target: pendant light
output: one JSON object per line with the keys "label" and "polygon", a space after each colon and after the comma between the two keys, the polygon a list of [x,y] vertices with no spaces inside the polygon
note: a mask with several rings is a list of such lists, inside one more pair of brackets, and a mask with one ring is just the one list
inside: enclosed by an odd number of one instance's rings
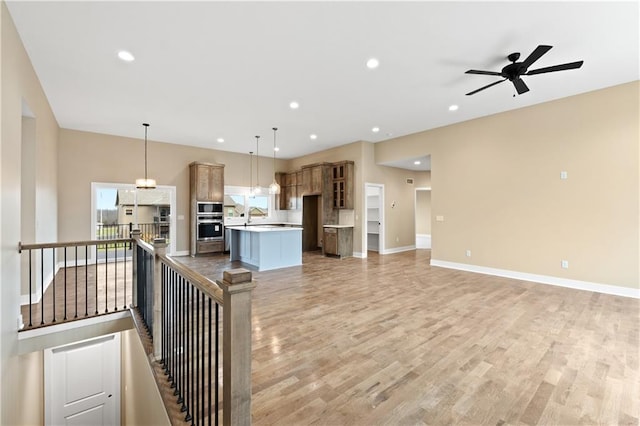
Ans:
{"label": "pendant light", "polygon": [[273,145],[273,182],[270,184],[269,189],[269,193],[272,194],[280,194],[280,189],[281,191],[280,185],[277,183],[276,178],[275,172],[276,164],[276,154],[277,150],[276,141],[276,133],[278,129],[276,127],[272,128],[274,132]]}
{"label": "pendant light", "polygon": [[258,144],[260,136],[255,136],[256,140],[256,187],[254,188],[254,192],[256,195],[260,194],[262,190],[261,189],[259,182],[259,151]]}
{"label": "pendant light", "polygon": [[156,189],[156,183],[155,179],[149,179],[147,175],[147,132],[149,125],[148,123],[143,123],[145,130],[145,147],[144,162],[145,170],[143,179],[136,179],[136,189]]}

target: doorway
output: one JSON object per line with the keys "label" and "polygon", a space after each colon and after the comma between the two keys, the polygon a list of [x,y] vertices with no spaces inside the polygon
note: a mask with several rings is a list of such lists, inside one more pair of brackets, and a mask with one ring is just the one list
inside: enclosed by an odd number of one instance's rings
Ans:
{"label": "doorway", "polygon": [[415,228],[416,232],[415,241],[416,249],[431,249],[431,188],[416,188],[415,193]]}
{"label": "doorway", "polygon": [[316,195],[310,196],[302,196],[302,224],[303,228],[302,235],[302,250],[303,252],[320,250],[321,246],[321,238],[318,229],[321,228],[322,221],[321,217],[322,205],[322,200],[320,196]]}
{"label": "doorway", "polygon": [[365,207],[365,214],[366,232],[364,235],[364,246],[367,250],[382,253],[384,252],[384,184],[379,184],[365,183],[365,192],[366,196]]}
{"label": "doorway", "polygon": [[158,237],[167,239],[167,253],[171,255],[175,253],[176,229],[176,186],[160,186],[152,190],[137,190],[133,184],[103,183],[92,183],[91,185],[91,238],[95,240],[118,238],[127,238],[131,229],[140,229],[144,239],[149,241]]}

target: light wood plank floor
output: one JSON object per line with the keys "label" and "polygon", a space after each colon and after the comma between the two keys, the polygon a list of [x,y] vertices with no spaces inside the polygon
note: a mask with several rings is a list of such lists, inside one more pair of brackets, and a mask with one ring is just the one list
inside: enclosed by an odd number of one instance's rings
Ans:
{"label": "light wood plank floor", "polygon": [[[327,259],[315,253],[304,253],[304,266],[253,273],[258,285],[253,294],[253,423],[257,425],[417,425],[480,424],[637,425],[640,414],[639,332],[640,300],[636,300],[429,266],[430,250],[420,250],[382,256],[370,252],[368,259]],[[186,257],[177,259],[213,279],[221,279],[222,270],[240,266],[223,255],[196,259]]]}

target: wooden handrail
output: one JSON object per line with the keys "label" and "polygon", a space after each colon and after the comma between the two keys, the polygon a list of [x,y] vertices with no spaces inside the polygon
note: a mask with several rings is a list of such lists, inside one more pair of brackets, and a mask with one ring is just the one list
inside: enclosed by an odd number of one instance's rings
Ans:
{"label": "wooden handrail", "polygon": [[22,244],[22,242],[18,242],[18,252],[20,253],[24,250],[42,249],[51,248],[57,248],[72,247],[81,246],[104,245],[122,243],[129,243],[135,241],[130,238],[120,238],[118,239],[91,240],[68,242],[44,243]]}
{"label": "wooden handrail", "polygon": [[168,256],[164,255],[158,255],[160,260],[186,279],[193,285],[206,295],[215,300],[218,304],[223,305],[224,301],[223,296],[223,292],[217,283],[202,275],[197,272],[192,270]]}

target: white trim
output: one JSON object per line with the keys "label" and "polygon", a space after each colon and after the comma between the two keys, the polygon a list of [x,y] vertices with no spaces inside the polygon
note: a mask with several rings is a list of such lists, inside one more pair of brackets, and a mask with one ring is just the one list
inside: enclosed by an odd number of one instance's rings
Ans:
{"label": "white trim", "polygon": [[188,256],[190,255],[190,251],[189,250],[185,250],[183,251],[179,251],[175,252],[173,256]]}
{"label": "white trim", "polygon": [[21,340],[38,337],[45,335],[89,326],[102,323],[119,320],[125,318],[130,317],[130,312],[128,309],[109,314],[105,314],[93,317],[71,321],[45,327],[36,328],[32,330],[22,331],[18,333],[18,340]]}
{"label": "white trim", "polygon": [[366,253],[358,252],[353,252],[353,257],[360,258],[367,258],[367,257]]}
{"label": "white trim", "polygon": [[430,265],[440,267],[490,275],[515,279],[563,287],[606,294],[640,299],[640,289],[630,288],[606,284],[569,279],[551,276],[534,274],[500,269],[474,265],[431,259]]}
{"label": "white trim", "polygon": [[431,249],[431,235],[429,234],[416,234],[416,248],[419,249]]}
{"label": "white trim", "polygon": [[384,255],[397,253],[415,250],[416,249],[415,245],[409,245],[411,246],[398,247],[385,250],[380,252],[380,254]]}

